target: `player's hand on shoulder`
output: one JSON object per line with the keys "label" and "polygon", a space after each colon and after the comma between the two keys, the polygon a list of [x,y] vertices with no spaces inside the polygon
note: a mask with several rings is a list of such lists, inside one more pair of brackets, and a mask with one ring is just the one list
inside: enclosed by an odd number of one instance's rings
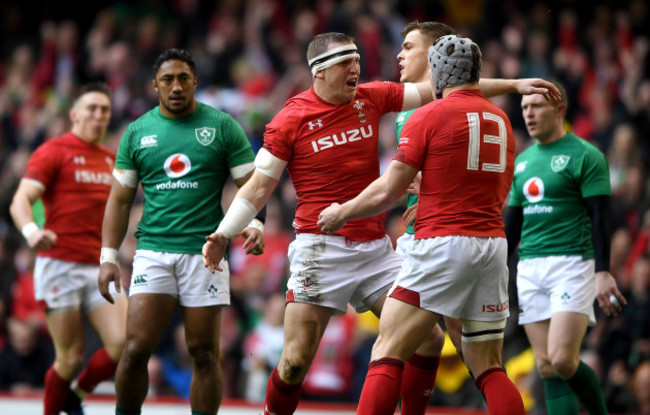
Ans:
{"label": "player's hand on shoulder", "polygon": [[58,238],[56,234],[52,231],[48,229],[39,229],[31,234],[27,241],[29,246],[34,250],[38,252],[39,251],[47,250],[53,247],[56,243]]}
{"label": "player's hand on shoulder", "polygon": [[121,292],[121,286],[120,273],[119,269],[117,265],[109,262],[104,262],[100,264],[100,269],[98,279],[98,289],[100,293],[109,303],[114,304],[114,299],[110,292],[109,286],[112,281],[115,285],[115,289],[118,293]]}
{"label": "player's hand on shoulder", "polygon": [[607,316],[616,316],[621,312],[623,305],[627,304],[627,301],[620,291],[618,290],[615,278],[607,271],[596,272],[596,295],[598,303],[601,308]]}
{"label": "player's hand on shoulder", "polygon": [[544,79],[538,78],[524,78],[517,80],[516,85],[517,92],[523,95],[541,94],[545,96],[548,101],[555,102],[559,102],[561,99],[561,94],[558,88],[552,83]]}
{"label": "player's hand on shoulder", "polygon": [[338,218],[341,207],[340,203],[333,203],[321,212],[319,216],[317,224],[321,229],[322,233],[330,234],[340,229],[344,226],[345,222]]}
{"label": "player's hand on shoulder", "polygon": [[265,244],[262,231],[260,229],[251,226],[243,229],[240,235],[246,238],[246,240],[243,245],[244,249],[246,249],[246,254],[259,255],[264,254]]}
{"label": "player's hand on shoulder", "polygon": [[206,241],[202,247],[203,261],[205,267],[209,268],[212,273],[216,271],[224,271],[219,265],[225,254],[226,248],[230,240],[220,233],[215,232],[205,237]]}

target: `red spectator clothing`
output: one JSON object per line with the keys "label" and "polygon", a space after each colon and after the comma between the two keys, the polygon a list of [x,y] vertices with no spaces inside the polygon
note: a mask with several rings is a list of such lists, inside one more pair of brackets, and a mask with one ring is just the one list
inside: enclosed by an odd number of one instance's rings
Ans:
{"label": "red spectator clothing", "polygon": [[244,246],[245,238],[238,236],[232,241],[228,259],[232,279],[243,279],[251,267],[262,266],[266,271],[262,289],[265,296],[280,291],[283,287],[283,283],[288,271],[288,261],[287,254],[288,248],[293,239],[293,234],[288,231],[283,230],[276,232],[266,232],[264,235],[265,246],[263,255],[247,255]]}
{"label": "red spectator clothing", "polygon": [[21,321],[38,321],[42,333],[47,335],[46,317],[44,311],[35,298],[34,291],[34,285],[33,274],[30,272],[22,272],[16,279],[13,285],[11,314]]}
{"label": "red spectator clothing", "polygon": [[62,136],[45,142],[33,153],[28,163],[24,178],[35,181],[43,185],[45,189],[42,199],[45,207],[46,227],[56,233],[58,237],[56,245],[51,249],[39,252],[38,256],[54,258],[71,262],[91,264],[98,264],[100,253],[102,220],[112,181],[112,171],[115,158],[114,154],[104,146],[90,145],[69,132]]}
{"label": "red spectator clothing", "polygon": [[327,397],[337,397],[341,398],[347,396],[351,390],[354,370],[353,348],[356,320],[355,314],[336,315],[331,318],[324,333],[313,361],[303,383],[303,392],[316,396]]}
{"label": "red spectator clothing", "polygon": [[460,90],[424,106],[413,113],[402,130],[398,151],[394,159],[405,163],[421,171],[423,176],[420,188],[420,199],[415,230],[415,239],[447,236],[505,237],[503,220],[501,214],[503,205],[510,188],[514,172],[515,144],[510,122],[506,114],[487,99],[477,90]]}
{"label": "red spectator clothing", "polygon": [[[401,110],[404,94],[404,85],[388,82],[372,82],[358,85],[356,96],[350,102],[339,105],[332,105],[319,98],[312,88],[288,100],[284,107],[267,126],[264,138],[264,148],[276,157],[288,162],[287,168],[296,192],[298,202],[293,225],[296,233],[322,233],[317,224],[318,214],[333,202],[342,203],[353,198],[379,176],[378,139],[380,118],[384,114]],[[341,230],[335,233],[354,241],[366,241],[382,238],[385,234],[381,217],[377,216],[348,222]]]}

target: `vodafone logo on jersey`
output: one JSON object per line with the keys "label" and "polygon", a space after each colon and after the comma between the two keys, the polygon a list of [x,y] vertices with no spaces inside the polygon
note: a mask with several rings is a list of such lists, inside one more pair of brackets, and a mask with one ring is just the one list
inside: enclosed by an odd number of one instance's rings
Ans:
{"label": "vodafone logo on jersey", "polygon": [[172,178],[176,178],[184,176],[191,171],[191,162],[189,158],[184,154],[180,153],[176,153],[168,157],[165,161],[164,165],[164,169],[167,175]]}
{"label": "vodafone logo on jersey", "polygon": [[526,181],[523,187],[523,192],[525,196],[530,203],[536,203],[542,200],[544,196],[544,183],[539,177],[533,177]]}

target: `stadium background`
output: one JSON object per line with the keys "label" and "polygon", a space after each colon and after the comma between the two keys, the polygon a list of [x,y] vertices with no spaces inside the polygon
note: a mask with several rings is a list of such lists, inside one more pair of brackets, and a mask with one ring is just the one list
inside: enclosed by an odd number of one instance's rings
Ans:
{"label": "stadium background", "polygon": [[[269,0],[185,0],[116,2],[96,1],[83,3],[3,0],[0,4],[0,389],[16,394],[37,392],[42,384],[23,387],[6,383],[3,368],[11,350],[32,362],[51,359],[51,345],[31,292],[32,255],[11,222],[7,209],[31,152],[42,142],[69,129],[67,111],[76,87],[87,80],[105,80],[113,93],[113,118],[104,143],[114,151],[127,124],[158,103],[150,84],[153,59],[170,46],[188,48],[195,56],[199,81],[196,99],[231,113],[243,125],[255,150],[261,146],[264,126],[290,96],[309,87],[311,79],[303,54],[312,35],[325,31],[340,31],[354,36],[361,51],[362,79],[399,80],[396,57],[401,43],[400,31],[409,20],[442,20],[479,43],[484,55],[483,77],[553,77],[567,86],[570,103],[567,119],[570,129],[600,147],[609,158],[613,196],[612,271],[625,295],[636,303],[615,320],[602,316],[584,341],[584,359],[598,370],[612,413],[638,413],[642,401],[650,412],[650,183],[647,169],[650,157],[650,45],[648,34],[650,5],[645,1],[548,1],[534,2],[475,0],[457,1],[387,0],[316,0],[312,2]],[[286,176],[268,205],[267,251],[261,258],[246,258],[235,242],[231,250],[233,305],[224,313],[222,351],[227,399],[261,400],[269,367],[273,367],[281,349],[281,315],[286,265],[286,247],[293,237],[291,223],[296,194]],[[305,399],[356,402],[376,328],[376,320],[351,313],[333,320],[305,388]],[[512,316],[509,322],[504,353],[510,375],[521,389],[531,412],[543,414],[541,389],[523,331],[518,327],[515,288],[511,283]],[[187,356],[181,344],[182,332],[175,318],[151,364],[151,396],[187,394]],[[446,348],[432,404],[481,408],[482,400],[452,349]],[[519,152],[530,144],[519,109],[519,97],[513,94],[493,99],[511,116]],[[380,151],[383,167],[390,161],[395,148],[393,118],[386,116],[381,126]],[[386,215],[387,230],[394,239],[403,231],[398,209]],[[131,236],[120,251],[124,275],[128,275],[135,245]],[[139,203],[132,212],[130,236],[141,212]],[[225,194],[226,206],[233,195],[233,185]],[[99,391],[111,394],[110,383]],[[98,345],[91,333],[90,349]],[[36,365],[29,370],[44,370]]]}

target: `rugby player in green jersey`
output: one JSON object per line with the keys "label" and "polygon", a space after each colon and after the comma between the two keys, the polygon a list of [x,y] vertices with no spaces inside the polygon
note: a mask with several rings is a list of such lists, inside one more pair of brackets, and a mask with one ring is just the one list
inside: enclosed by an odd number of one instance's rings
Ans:
{"label": "rugby player in green jersey", "polygon": [[548,414],[578,414],[577,396],[590,414],[606,414],[607,410],[598,378],[592,369],[580,360],[580,347],[588,326],[595,323],[594,298],[607,315],[616,315],[625,301],[609,271],[610,239],[611,234],[609,222],[610,180],[606,157],[596,147],[565,129],[565,117],[568,104],[565,88],[555,83],[562,92],[562,100],[556,103],[547,101],[540,94],[522,97],[521,107],[526,126],[535,143],[517,157],[506,218],[506,227],[510,254],[516,249],[520,241],[517,283],[520,311],[518,324],[523,325],[536,356],[537,368],[544,381]]}
{"label": "rugby player in green jersey", "polygon": [[[144,208],[136,236],[138,240],[130,286],[125,349],[116,372],[116,414],[139,414],[148,389],[147,363],[175,309],[179,304],[185,326],[187,347],[193,362],[193,374],[190,392],[191,414],[215,414],[219,407],[223,391],[219,361],[219,340],[221,308],[230,303],[228,263],[221,261],[222,272],[212,273],[204,267],[201,251],[205,235],[218,226],[222,219],[221,196],[228,177],[232,176],[237,186],[242,186],[252,174],[255,155],[241,126],[229,115],[196,101],[194,97],[197,81],[192,57],[184,50],[170,49],[159,56],[154,65],[153,86],[159,97],[160,104],[129,125],[120,143],[114,173],[114,180],[103,222],[99,291],[109,302],[113,301],[107,287],[111,281],[119,291],[121,283],[117,264],[117,251],[126,233],[130,211],[137,187],[141,183],[144,195]],[[256,217],[241,232],[246,238],[247,253],[259,254],[263,252],[262,222]]]}

